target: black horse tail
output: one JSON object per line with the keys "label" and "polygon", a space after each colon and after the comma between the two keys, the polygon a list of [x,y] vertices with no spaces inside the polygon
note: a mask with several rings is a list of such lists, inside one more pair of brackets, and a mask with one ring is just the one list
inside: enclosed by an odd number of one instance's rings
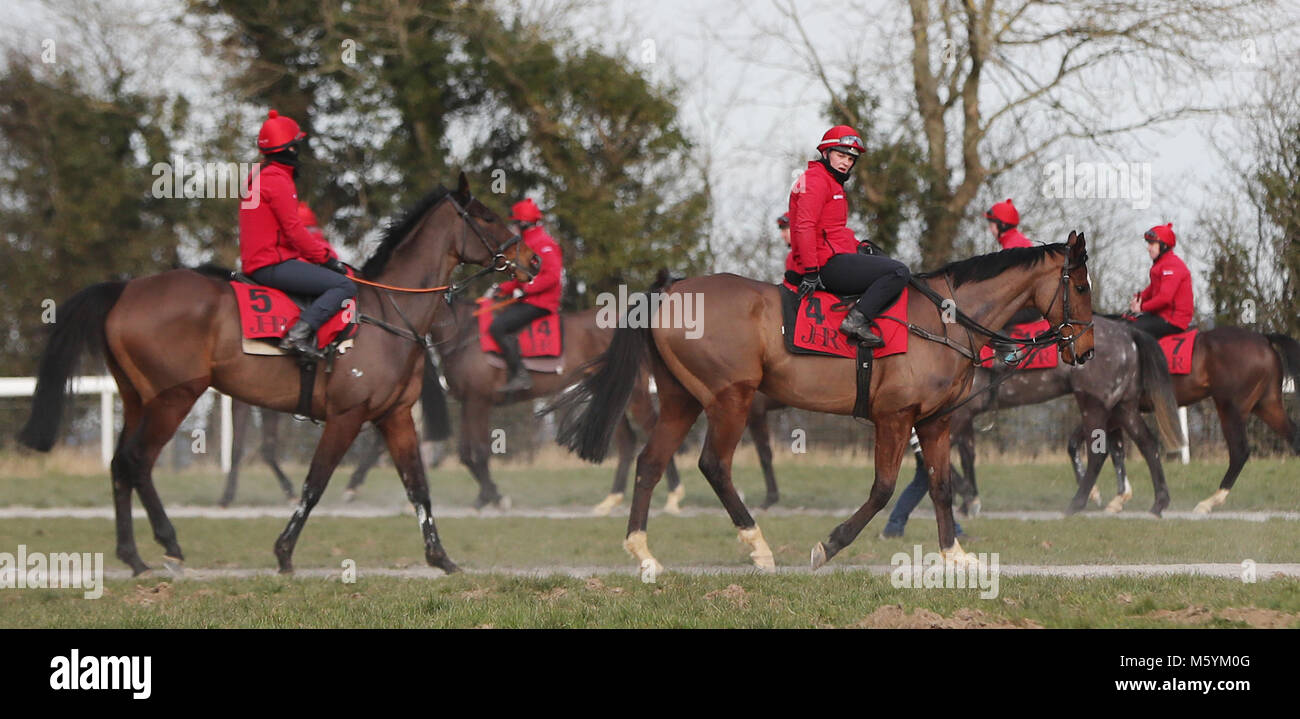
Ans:
{"label": "black horse tail", "polygon": [[53,447],[63,415],[69,381],[75,376],[82,356],[88,353],[99,359],[107,352],[104,326],[107,315],[119,299],[126,285],[124,280],[96,284],[85,288],[57,307],[54,328],[41,357],[30,417],[17,437],[21,443],[38,451],[47,452]]}
{"label": "black horse tail", "polygon": [[421,395],[421,405],[423,421],[423,432],[425,440],[439,441],[448,439],[451,435],[450,417],[445,394],[437,367],[431,359],[426,358]]}
{"label": "black horse tail", "polygon": [[[1300,343],[1285,334],[1275,333],[1270,333],[1265,336],[1281,359],[1283,365],[1284,375],[1291,378],[1296,391],[1300,393]],[[1300,428],[1291,436],[1292,449],[1296,454],[1300,454]],[[1296,426],[1300,426],[1300,423],[1292,422]]]}
{"label": "black horse tail", "polygon": [[1143,403],[1152,406],[1161,441],[1167,451],[1180,448],[1184,442],[1178,419],[1178,406],[1165,356],[1157,340],[1147,333],[1131,327],[1130,332],[1136,345],[1139,359],[1139,376]]}
{"label": "black horse tail", "polygon": [[[582,366],[580,371],[587,376],[561,393],[538,413],[544,414],[559,410],[560,417],[555,440],[589,462],[600,462],[605,458],[614,432],[624,416],[632,394],[650,355],[654,351],[650,328],[631,328],[621,321],[606,352]],[[661,270],[649,292],[658,292],[666,288],[673,279],[666,270]],[[644,293],[635,293],[628,302],[649,302]]]}

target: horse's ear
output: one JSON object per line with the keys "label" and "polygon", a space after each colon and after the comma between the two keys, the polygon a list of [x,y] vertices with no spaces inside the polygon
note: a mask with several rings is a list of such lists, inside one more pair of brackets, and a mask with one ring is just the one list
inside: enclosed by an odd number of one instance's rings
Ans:
{"label": "horse's ear", "polygon": [[1068,237],[1066,244],[1072,249],[1075,247],[1078,239],[1078,235],[1075,231],[1071,231]]}
{"label": "horse's ear", "polygon": [[471,197],[468,179],[465,173],[461,171],[458,178],[458,186],[456,191],[457,199],[463,204],[468,203]]}

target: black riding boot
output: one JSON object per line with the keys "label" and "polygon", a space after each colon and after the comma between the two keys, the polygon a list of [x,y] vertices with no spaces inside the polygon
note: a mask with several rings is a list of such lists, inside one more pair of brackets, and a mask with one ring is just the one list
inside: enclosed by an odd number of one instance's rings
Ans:
{"label": "black riding boot", "polygon": [[317,349],[314,340],[315,330],[305,321],[299,318],[279,344],[280,349],[297,353],[311,359],[318,360],[324,357]]}
{"label": "black riding boot", "polygon": [[532,382],[528,370],[523,367],[520,350],[517,337],[512,335],[505,338],[501,345],[502,353],[507,364],[508,381],[498,389],[503,392],[524,391],[532,388]]}
{"label": "black riding boot", "polygon": [[861,344],[869,348],[876,348],[885,346],[884,340],[870,331],[870,322],[863,313],[856,309],[848,312],[839,328],[841,332],[851,337],[856,337]]}

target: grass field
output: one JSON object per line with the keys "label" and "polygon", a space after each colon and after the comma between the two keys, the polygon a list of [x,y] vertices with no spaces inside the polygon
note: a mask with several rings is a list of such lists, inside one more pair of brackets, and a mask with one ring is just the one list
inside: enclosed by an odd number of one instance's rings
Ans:
{"label": "grass field", "polygon": [[[1300,579],[1263,577],[1256,583],[1200,576],[1089,578],[1002,576],[997,598],[980,600],[977,589],[896,589],[883,574],[835,569],[857,565],[888,565],[894,553],[937,549],[934,520],[917,516],[902,539],[879,539],[880,516],[820,574],[748,574],[749,559],[720,510],[693,517],[654,516],[650,526],[651,548],[670,571],[651,584],[640,583],[621,544],[627,505],[608,518],[552,519],[502,515],[438,519],[450,555],[469,573],[435,579],[366,575],[367,571],[423,567],[422,546],[413,516],[311,518],[294,555],[297,569],[339,570],[347,559],[356,563],[359,580],[347,585],[337,578],[268,576],[178,581],[161,572],[137,579],[109,580],[103,598],[85,601],[77,590],[0,590],[0,625],[11,627],[335,627],[740,627],[967,626],[1123,627],[1154,626],[1300,626]],[[1059,520],[970,519],[962,523],[975,538],[966,550],[999,553],[1001,565],[1081,565],[1203,563],[1292,563],[1300,561],[1300,521],[1112,520],[1074,516]],[[778,460],[783,506],[840,511],[830,516],[756,514],[780,567],[806,567],[809,548],[865,499],[870,471],[863,460],[818,463],[787,455]],[[0,507],[103,507],[110,500],[106,474],[55,459],[0,458]],[[275,566],[270,546],[285,524],[280,518],[218,519],[174,518],[189,568],[269,570]],[[517,507],[584,508],[604,497],[612,469],[557,461],[535,467],[501,464],[494,473]],[[1065,464],[988,463],[980,467],[985,510],[1060,510],[1070,495],[1072,480]],[[111,519],[0,519],[0,551],[103,551],[110,571],[123,568],[114,557]],[[1250,462],[1223,510],[1296,510],[1300,505],[1300,462],[1263,458]],[[214,471],[158,472],[158,486],[167,505],[214,505],[222,480]],[[1223,463],[1167,466],[1174,510],[1187,510],[1216,489]],[[463,507],[472,502],[476,488],[462,468],[444,465],[431,478],[437,504]],[[405,497],[390,467],[375,470],[358,504],[378,508],[401,508]],[[268,472],[250,462],[241,481],[240,505],[284,505]],[[694,467],[683,466],[688,492],[684,506],[718,510],[717,502]],[[757,466],[741,461],[736,472],[738,485],[754,503],[764,494]],[[1144,465],[1129,467],[1136,494],[1129,511],[1141,514],[1152,494]],[[160,567],[161,551],[142,519],[135,528],[145,560]],[[509,573],[568,567],[594,576],[516,576]],[[319,506],[340,506],[346,467]],[[735,570],[725,574],[672,573],[672,568],[716,567]],[[1108,496],[1115,484],[1108,468],[1102,486]]]}

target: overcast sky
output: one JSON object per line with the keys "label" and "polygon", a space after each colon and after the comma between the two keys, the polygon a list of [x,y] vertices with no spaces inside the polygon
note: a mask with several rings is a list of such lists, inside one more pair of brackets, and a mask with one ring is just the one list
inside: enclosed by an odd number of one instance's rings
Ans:
{"label": "overcast sky", "polygon": [[[747,2],[676,0],[638,2],[611,0],[566,17],[566,30],[576,38],[627,52],[633,62],[644,63],[656,79],[678,83],[684,88],[681,118],[711,164],[717,234],[742,245],[723,249],[716,270],[736,270],[745,266],[727,258],[771,254],[774,278],[779,260],[773,221],[786,205],[792,174],[803,167],[828,123],[821,117],[828,95],[811,79],[790,45],[762,31],[792,32],[770,0]],[[1195,221],[1199,211],[1226,191],[1223,138],[1233,136],[1233,119],[1204,117],[1175,122],[1132,136],[1118,154],[1063,148],[986,191],[988,197],[1016,196],[1020,208],[1034,207],[1048,162],[1062,163],[1068,153],[1077,161],[1123,161],[1151,167],[1151,206],[1137,209],[1128,200],[1069,204],[1083,216],[1105,217],[1092,231],[1108,233],[1107,266],[1135,289],[1146,283],[1142,231],[1154,224],[1172,221],[1197,279],[1198,296],[1205,293],[1203,247],[1197,247]],[[906,27],[906,4],[881,0],[830,3],[810,0],[799,5],[807,29],[835,74],[852,65],[870,70],[874,89],[890,101],[907,100],[911,88],[908,76],[874,71],[907,60],[908,39],[884,40],[879,27]],[[221,101],[201,88],[219,78],[219,71],[186,34],[161,23],[155,36],[134,38],[138,47],[125,53],[132,63],[151,68],[148,76],[192,95],[200,103]],[[1260,70],[1278,64],[1280,50],[1270,38],[1254,48],[1255,62],[1227,63],[1229,69],[1210,86],[1194,88],[1210,102],[1249,98]],[[7,12],[12,22],[2,33],[7,42],[34,45],[49,31],[48,15],[36,0],[17,0]],[[86,20],[109,23],[141,16],[168,17],[184,5],[178,0],[104,0],[100,15]],[[1136,73],[1120,80],[1136,97],[1167,92],[1151,77]],[[1059,241],[1070,228],[1024,218],[1034,240]],[[528,0],[521,11],[534,17],[546,17],[565,4],[554,0]],[[1096,111],[1122,113],[1135,101],[1117,96],[1113,104]],[[903,259],[916,263],[915,237],[900,250]],[[232,108],[211,106],[209,113],[229,112]],[[1239,54],[1242,48],[1221,48],[1228,55]],[[997,247],[985,236],[990,251]]]}

